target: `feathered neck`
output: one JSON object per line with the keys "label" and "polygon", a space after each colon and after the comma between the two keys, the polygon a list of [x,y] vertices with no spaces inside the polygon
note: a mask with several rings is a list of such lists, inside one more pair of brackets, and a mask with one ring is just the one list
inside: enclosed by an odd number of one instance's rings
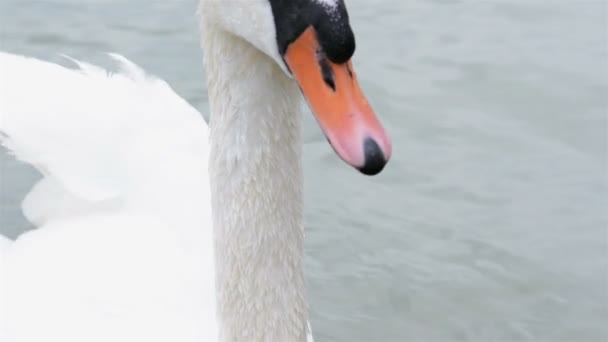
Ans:
{"label": "feathered neck", "polygon": [[306,341],[307,308],[304,296],[303,257],[303,222],[300,109],[301,96],[294,82],[288,79],[274,61],[240,38],[209,25],[202,30],[211,114],[210,121],[211,148],[209,166],[215,246],[217,299],[221,341],[273,342]]}

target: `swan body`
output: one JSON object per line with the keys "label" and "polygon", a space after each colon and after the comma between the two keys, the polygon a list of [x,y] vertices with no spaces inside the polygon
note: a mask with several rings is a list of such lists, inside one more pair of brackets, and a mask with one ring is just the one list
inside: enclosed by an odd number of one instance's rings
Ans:
{"label": "swan body", "polygon": [[303,262],[303,227],[300,107],[302,93],[339,157],[366,174],[379,173],[390,156],[390,142],[361,92],[349,58],[355,49],[343,1],[323,0],[253,0],[235,5],[232,1],[201,0],[201,32],[207,71],[211,114],[208,127],[200,114],[162,81],[146,73],[124,57],[112,55],[121,70],[114,75],[96,66],[76,61],[77,70],[34,59],[0,53],[0,140],[20,159],[36,167],[44,176],[23,201],[24,215],[39,228],[12,242],[0,241],[3,289],[0,337],[9,340],[38,339],[87,340],[311,341],[304,287]]}

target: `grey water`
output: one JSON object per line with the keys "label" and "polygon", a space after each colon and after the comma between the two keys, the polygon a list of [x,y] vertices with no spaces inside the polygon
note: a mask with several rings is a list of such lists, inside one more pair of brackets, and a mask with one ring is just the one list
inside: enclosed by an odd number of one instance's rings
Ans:
{"label": "grey water", "polygon": [[[504,0],[346,0],[358,42],[354,65],[369,99],[388,129],[394,144],[394,157],[381,175],[369,178],[356,173],[335,157],[310,115],[305,115],[305,169],[306,273],[313,330],[317,341],[608,341],[608,160],[607,156],[608,104],[608,3],[604,1]],[[109,66],[103,52],[119,52],[165,80],[205,114],[208,109],[195,12],[196,0],[153,1],[145,0],[1,0],[0,5],[0,50],[60,61],[59,53]],[[20,201],[39,176],[33,169],[14,160],[4,150],[0,152],[0,233],[14,238],[30,227],[19,210]]]}

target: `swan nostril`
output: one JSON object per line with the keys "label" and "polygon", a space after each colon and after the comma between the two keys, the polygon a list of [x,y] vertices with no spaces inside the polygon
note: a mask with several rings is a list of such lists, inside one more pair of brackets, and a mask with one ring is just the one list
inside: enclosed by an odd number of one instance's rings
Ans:
{"label": "swan nostril", "polygon": [[335,92],[336,91],[336,87],[334,79],[334,74],[332,69],[328,61],[321,51],[320,50],[317,54],[318,62],[320,66],[324,82]]}
{"label": "swan nostril", "polygon": [[387,160],[382,150],[376,141],[369,137],[364,140],[363,147],[364,151],[365,161],[363,166],[358,168],[360,172],[366,175],[375,175],[381,172],[386,164]]}

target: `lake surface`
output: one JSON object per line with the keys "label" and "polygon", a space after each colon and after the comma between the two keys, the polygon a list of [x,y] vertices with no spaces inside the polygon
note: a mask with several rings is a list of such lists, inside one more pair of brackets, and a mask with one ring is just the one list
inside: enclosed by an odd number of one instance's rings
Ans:
{"label": "lake surface", "polygon": [[[608,337],[608,160],[607,156],[608,102],[608,5],[606,1],[474,0],[347,0],[358,44],[355,62],[363,88],[393,137],[394,157],[383,174],[371,178],[355,173],[335,156],[310,115],[305,117],[306,265],[312,323],[317,341],[606,341]],[[206,90],[195,14],[196,0],[50,0],[46,1],[2,0],[0,7],[0,49],[59,61],[61,53],[109,66],[102,52],[117,51],[164,79],[203,112],[207,113]],[[32,169],[13,160],[3,149],[0,153],[0,232],[13,238],[29,226],[20,213],[19,202],[39,176]]]}

